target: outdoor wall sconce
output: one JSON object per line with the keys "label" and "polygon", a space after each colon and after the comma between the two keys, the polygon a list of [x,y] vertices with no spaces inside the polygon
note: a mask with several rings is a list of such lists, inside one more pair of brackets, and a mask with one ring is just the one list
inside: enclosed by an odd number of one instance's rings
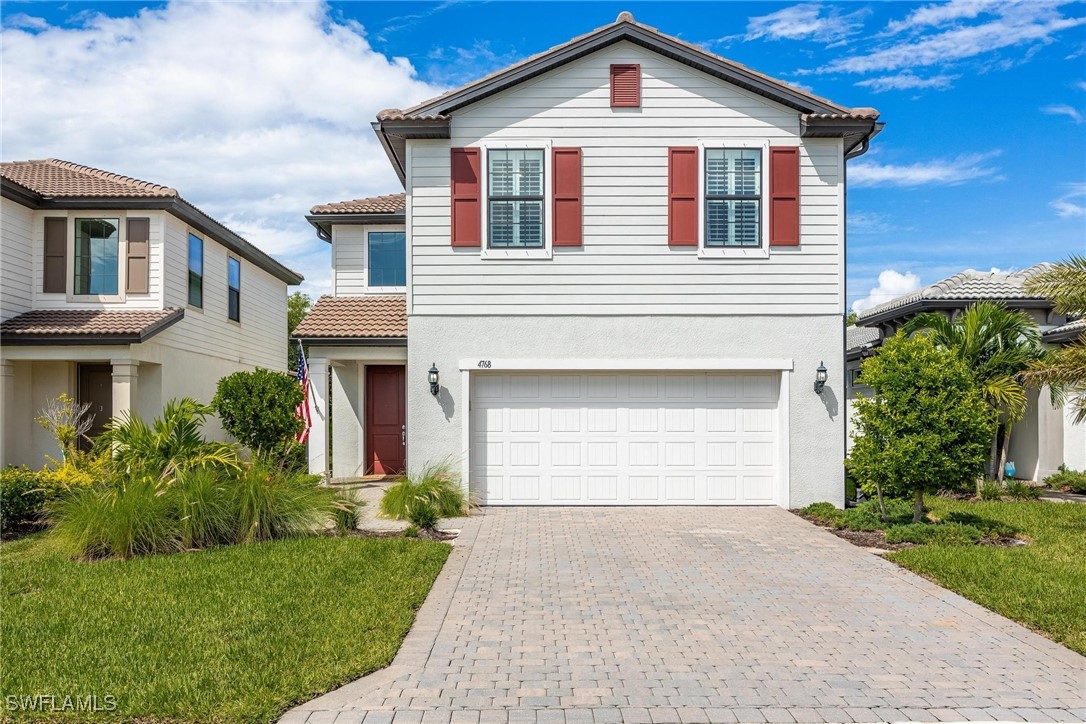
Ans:
{"label": "outdoor wall sconce", "polygon": [[816,370],[816,378],[814,384],[814,389],[815,393],[821,395],[823,392],[827,379],[827,369],[822,361]]}
{"label": "outdoor wall sconce", "polygon": [[439,371],[436,367],[436,361],[428,371],[428,380],[430,387],[430,391],[432,395],[437,396],[439,393]]}

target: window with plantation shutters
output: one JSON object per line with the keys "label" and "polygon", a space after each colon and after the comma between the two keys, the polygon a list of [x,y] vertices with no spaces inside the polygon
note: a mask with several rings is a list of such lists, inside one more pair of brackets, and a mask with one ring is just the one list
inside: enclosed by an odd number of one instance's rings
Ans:
{"label": "window with plantation shutters", "polygon": [[611,64],[610,72],[611,107],[641,107],[641,69],[639,64]]}
{"label": "window with plantation shutters", "polygon": [[705,248],[750,247],[760,247],[762,235],[761,217],[762,201],[762,150],[757,148],[710,148],[705,151]]}
{"label": "window with plantation shutters", "polygon": [[490,149],[487,154],[488,216],[488,247],[494,249],[525,248],[542,248],[544,244],[544,149]]}

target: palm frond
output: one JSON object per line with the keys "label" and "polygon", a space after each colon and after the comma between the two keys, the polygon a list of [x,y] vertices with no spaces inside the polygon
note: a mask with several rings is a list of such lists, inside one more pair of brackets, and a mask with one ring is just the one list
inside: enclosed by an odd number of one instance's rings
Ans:
{"label": "palm frond", "polygon": [[1086,316],[1086,256],[1073,255],[1066,260],[1054,264],[1049,268],[1032,276],[1025,281],[1024,288],[1028,293],[1043,296],[1052,302],[1057,312],[1067,315]]}

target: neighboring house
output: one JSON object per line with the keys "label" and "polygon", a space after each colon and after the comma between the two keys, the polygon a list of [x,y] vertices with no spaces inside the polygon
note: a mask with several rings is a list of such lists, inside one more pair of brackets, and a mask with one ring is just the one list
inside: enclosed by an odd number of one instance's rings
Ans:
{"label": "neighboring house", "polygon": [[54,440],[34,420],[46,402],[64,392],[92,407],[95,434],[110,418],[133,410],[148,419],[159,414],[166,400],[185,395],[209,403],[219,378],[238,370],[260,367],[283,370],[287,287],[303,279],[181,198],[175,189],[53,159],[0,164],[2,287],[0,292],[4,430],[0,464],[42,465],[45,455],[60,456]]}
{"label": "neighboring house", "polygon": [[[321,299],[295,334],[310,345],[315,427],[310,438],[310,469],[325,471],[332,442],[332,476],[346,477],[452,460],[483,504],[747,504],[797,506],[823,499],[843,504],[845,162],[864,152],[881,127],[876,110],[840,106],[637,23],[625,12],[612,24],[411,108],[381,112],[374,127],[406,194],[317,206],[307,217],[333,249],[335,294]],[[824,361],[830,379],[821,395],[813,390],[817,369]],[[334,441],[327,437],[329,373]]]}
{"label": "neighboring house", "polygon": [[[875,353],[882,340],[892,335],[920,312],[936,311],[952,317],[974,303],[985,300],[1003,301],[1008,308],[1026,311],[1042,330],[1042,340],[1048,345],[1061,345],[1078,339],[1086,330],[1086,320],[1070,321],[1055,312],[1047,299],[1026,293],[1023,288],[1024,281],[1047,265],[1041,264],[1020,271],[1008,273],[967,270],[912,293],[880,304],[858,314],[856,325],[847,329],[848,400],[850,413],[853,401],[857,396],[870,393],[860,374],[861,360]],[[1086,424],[1074,424],[1072,410],[1052,406],[1048,388],[1027,390],[1028,402],[1025,417],[1013,425],[1007,460],[1015,461],[1017,478],[1040,480],[1054,472],[1063,463],[1076,470],[1086,469]]]}

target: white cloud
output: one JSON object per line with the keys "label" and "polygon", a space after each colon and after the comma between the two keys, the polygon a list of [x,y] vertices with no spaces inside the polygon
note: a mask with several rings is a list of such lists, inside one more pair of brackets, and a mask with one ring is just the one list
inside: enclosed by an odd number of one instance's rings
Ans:
{"label": "white cloud", "polygon": [[361,25],[336,20],[324,4],[174,3],[119,19],[87,14],[76,27],[52,26],[33,18],[0,33],[2,45],[5,160],[57,157],[176,187],[186,198],[308,277],[307,291],[326,289],[330,268],[327,244],[318,240],[303,216],[314,203],[396,191],[401,188],[369,125],[379,109],[411,104],[440,93],[442,89],[421,81],[407,59],[386,57],[372,48]]}
{"label": "white cloud", "polygon": [[886,34],[894,34],[904,31],[930,26],[936,26],[956,20],[976,18],[980,14],[1000,5],[1007,5],[1006,0],[950,0],[949,2],[932,4],[920,7],[910,13],[904,19],[892,21],[887,25]]}
{"label": "white cloud", "polygon": [[954,80],[958,79],[961,75],[938,75],[924,78],[907,71],[896,75],[877,77],[858,82],[854,85],[869,88],[878,93],[894,90],[927,89],[945,90],[951,87]]}
{"label": "white cloud", "polygon": [[961,155],[952,159],[938,159],[907,164],[880,163],[874,159],[862,160],[849,168],[849,184],[856,187],[893,186],[898,187],[915,187],[929,185],[954,185],[973,180],[997,180],[1001,178],[998,169],[986,163],[999,155],[999,150],[986,153]]}
{"label": "white cloud", "polygon": [[1049,203],[1056,212],[1057,216],[1064,218],[1071,218],[1086,217],[1086,182],[1066,185],[1067,193]]}
{"label": "white cloud", "polygon": [[1079,80],[1075,85],[1078,89],[1082,91],[1086,91],[1086,80]]}
{"label": "white cloud", "polygon": [[[1064,17],[1059,8],[1062,3],[1042,2],[1029,0],[1025,2],[958,3],[951,6],[929,6],[919,9],[904,20],[890,26],[887,32],[896,33],[909,28],[920,31],[867,53],[841,58],[822,68],[823,72],[866,73],[893,71],[937,65],[941,66],[1016,46],[1052,43],[1060,32],[1083,25],[1086,21],[1085,17]],[[961,24],[958,20],[975,19],[982,14],[990,16],[975,24]],[[917,19],[914,15],[924,10],[929,11]]]}
{"label": "white cloud", "polygon": [[1084,119],[1082,113],[1071,105],[1065,104],[1050,104],[1040,109],[1042,113],[1053,115],[1064,115],[1071,119],[1074,123],[1079,124],[1083,123]]}
{"label": "white cloud", "polygon": [[920,288],[920,280],[919,276],[911,272],[900,273],[892,269],[887,269],[879,272],[877,285],[871,289],[866,297],[854,301],[852,305],[852,311],[859,313],[877,305],[916,291]]}
{"label": "white cloud", "polygon": [[862,28],[863,23],[862,18],[868,11],[861,10],[846,14],[839,13],[837,9],[816,3],[806,3],[793,6],[762,16],[749,18],[745,40],[754,40],[764,38],[775,40],[786,39],[792,40],[807,39],[823,42],[838,41],[855,33]]}

